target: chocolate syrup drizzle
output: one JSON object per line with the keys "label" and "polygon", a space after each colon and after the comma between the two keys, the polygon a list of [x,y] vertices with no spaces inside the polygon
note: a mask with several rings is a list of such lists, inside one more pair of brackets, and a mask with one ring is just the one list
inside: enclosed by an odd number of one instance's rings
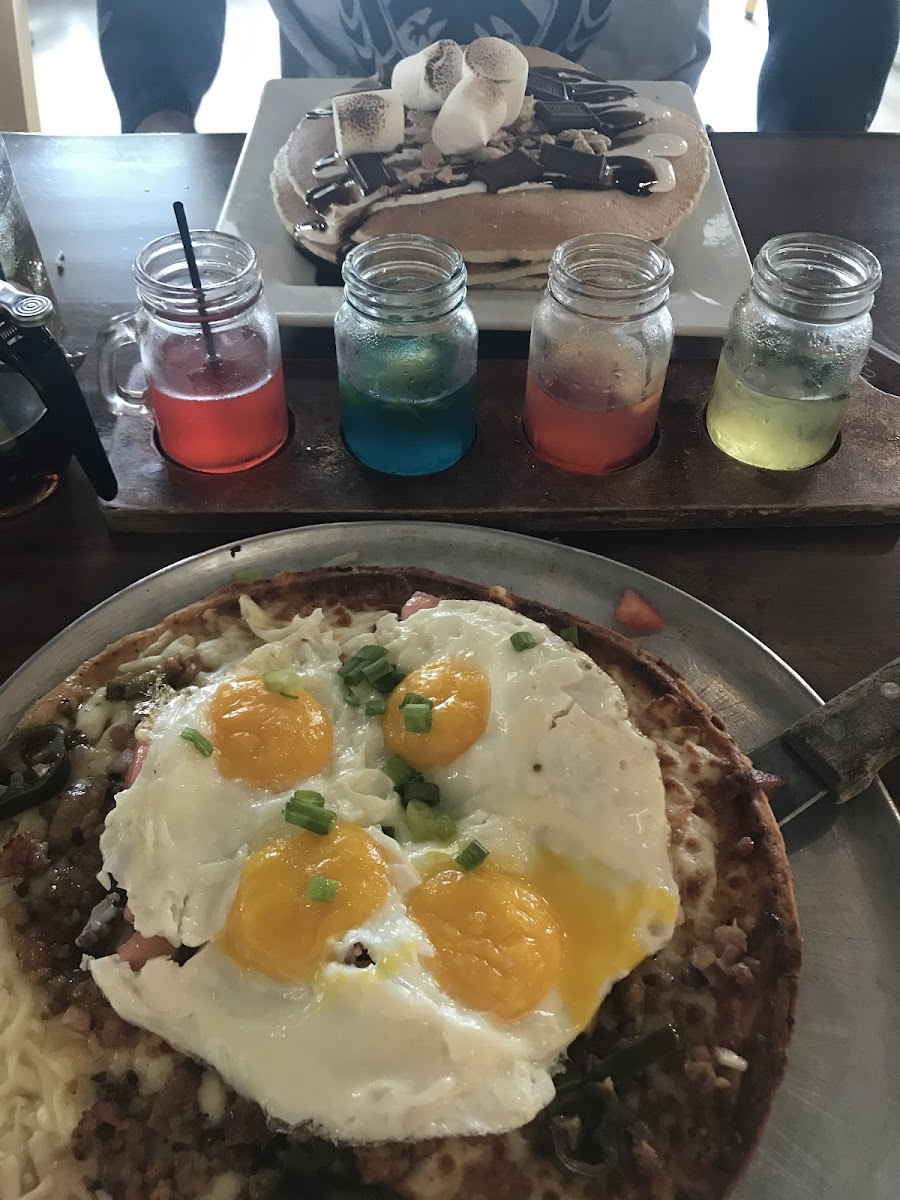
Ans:
{"label": "chocolate syrup drizzle", "polygon": [[[636,92],[622,84],[612,83],[592,74],[549,67],[531,67],[525,93],[535,99],[535,122],[542,131],[555,135],[574,128],[603,135],[611,141],[611,152],[633,146],[636,153],[608,155],[581,153],[559,143],[546,143],[539,161],[522,149],[460,170],[448,184],[432,178],[417,186],[399,182],[382,155],[368,154],[347,158],[347,173],[331,176],[306,192],[304,200],[316,217],[297,226],[297,235],[327,232],[326,214],[335,206],[359,205],[357,217],[343,231],[339,260],[351,247],[350,235],[366,221],[371,204],[384,194],[420,194],[453,189],[470,182],[482,182],[490,193],[525,184],[543,184],[561,189],[594,190],[616,189],[637,197],[649,195],[660,178],[651,158],[640,155],[641,127],[654,119],[654,106],[643,108]],[[325,171],[343,164],[336,151],[317,160],[313,172]],[[331,117],[332,109],[323,105],[305,114],[310,120]]]}

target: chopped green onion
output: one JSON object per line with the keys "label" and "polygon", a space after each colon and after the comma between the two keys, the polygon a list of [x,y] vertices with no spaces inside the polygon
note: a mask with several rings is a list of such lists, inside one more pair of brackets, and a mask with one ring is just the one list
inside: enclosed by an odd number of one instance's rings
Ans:
{"label": "chopped green onion", "polygon": [[297,673],[289,669],[278,669],[263,673],[263,683],[268,690],[292,699],[298,698],[302,689],[302,683]]}
{"label": "chopped green onion", "polygon": [[384,824],[380,826],[380,827],[383,834],[392,839],[396,840],[396,833],[395,826]]}
{"label": "chopped green onion", "polygon": [[373,686],[382,694],[387,694],[393,691],[405,677],[404,673],[395,667],[390,673],[373,682]]}
{"label": "chopped green onion", "polygon": [[411,704],[433,704],[433,702],[414,692],[408,692],[400,703],[399,707],[402,709]]}
{"label": "chopped green onion", "polygon": [[359,696],[354,691],[345,681],[342,688],[343,698],[347,704],[353,707],[359,707],[361,703]]}
{"label": "chopped green onion", "polygon": [[255,582],[265,577],[263,572],[257,568],[247,567],[235,571],[232,578],[235,583],[250,583]]}
{"label": "chopped green onion", "polygon": [[440,804],[440,792],[438,784],[416,777],[401,785],[401,793],[403,801],[407,804],[413,800],[420,801],[433,808]]}
{"label": "chopped green onion", "polygon": [[416,842],[433,841],[445,843],[452,841],[456,835],[456,825],[452,818],[446,813],[437,812],[421,800],[412,799],[406,810],[407,827],[411,838]]}
{"label": "chopped green onion", "polygon": [[376,644],[370,644],[363,647],[353,655],[341,669],[340,673],[345,674],[356,666],[360,666],[386,656],[387,652],[384,647]]}
{"label": "chopped green onion", "polygon": [[332,903],[336,898],[341,886],[339,881],[318,875],[312,875],[307,884],[305,895],[308,900]]}
{"label": "chopped green onion", "polygon": [[363,666],[362,671],[363,676],[370,684],[374,684],[378,680],[392,673],[394,668],[390,660],[385,657],[381,657]]}
{"label": "chopped green onion", "polygon": [[560,630],[559,634],[560,638],[576,647],[580,646],[578,629],[574,625]]}
{"label": "chopped green onion", "polygon": [[189,727],[185,727],[180,733],[180,737],[186,741],[190,742],[203,757],[210,757],[213,753],[214,748],[211,742],[196,729]]}
{"label": "chopped green onion", "polygon": [[403,720],[405,732],[420,734],[427,734],[432,730],[433,711],[432,704],[428,702],[423,704],[415,703],[406,705],[403,709]]}
{"label": "chopped green onion", "polygon": [[368,700],[365,706],[365,716],[376,716],[383,715],[386,710],[386,701],[380,697]]}
{"label": "chopped green onion", "polygon": [[355,684],[360,682],[363,676],[363,667],[385,657],[387,653],[386,648],[376,645],[370,645],[362,648],[355,654],[339,669],[338,674],[349,684]]}
{"label": "chopped green onion", "polygon": [[468,871],[474,870],[485,861],[490,852],[477,840],[473,840],[456,856],[455,861],[463,870]]}
{"label": "chopped green onion", "polygon": [[337,814],[316,804],[296,801],[292,797],[284,807],[284,817],[287,822],[320,835],[326,835],[330,833],[337,819]]}
{"label": "chopped green onion", "polygon": [[399,755],[394,755],[380,768],[391,780],[395,787],[399,787],[417,776],[417,772]]}
{"label": "chopped green onion", "polygon": [[325,798],[320,792],[313,790],[296,790],[291,794],[290,801],[301,803],[312,804],[323,808],[325,804]]}
{"label": "chopped green onion", "polygon": [[518,631],[512,635],[509,639],[514,651],[521,652],[535,647],[537,643],[535,638],[529,631]]}

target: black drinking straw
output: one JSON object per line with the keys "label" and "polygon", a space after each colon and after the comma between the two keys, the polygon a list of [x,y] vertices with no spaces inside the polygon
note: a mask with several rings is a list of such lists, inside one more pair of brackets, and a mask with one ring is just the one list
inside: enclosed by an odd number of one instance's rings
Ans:
{"label": "black drinking straw", "polygon": [[201,325],[210,364],[214,369],[220,369],[222,364],[213,344],[213,335],[209,321],[203,319],[206,315],[205,297],[183,203],[177,200],[173,205],[173,209],[184,252],[191,283],[197,294],[198,310],[201,316]]}

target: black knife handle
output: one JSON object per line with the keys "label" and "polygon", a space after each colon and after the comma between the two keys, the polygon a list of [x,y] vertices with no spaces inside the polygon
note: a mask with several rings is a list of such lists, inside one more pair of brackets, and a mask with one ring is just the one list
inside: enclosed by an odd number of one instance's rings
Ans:
{"label": "black knife handle", "polygon": [[900,657],[865,678],[790,728],[782,736],[783,741],[811,767],[839,802],[847,801],[870,785],[879,771],[900,753]]}

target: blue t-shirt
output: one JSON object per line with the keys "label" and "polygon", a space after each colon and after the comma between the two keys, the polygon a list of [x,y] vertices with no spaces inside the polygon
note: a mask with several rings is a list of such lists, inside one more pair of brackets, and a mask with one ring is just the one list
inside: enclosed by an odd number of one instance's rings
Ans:
{"label": "blue t-shirt", "polygon": [[443,37],[466,43],[483,36],[497,36],[520,44],[540,46],[576,61],[602,77],[624,79],[680,79],[695,86],[709,53],[708,0],[270,0],[286,36],[295,48],[303,74],[316,77],[368,75],[388,70],[400,59]]}

